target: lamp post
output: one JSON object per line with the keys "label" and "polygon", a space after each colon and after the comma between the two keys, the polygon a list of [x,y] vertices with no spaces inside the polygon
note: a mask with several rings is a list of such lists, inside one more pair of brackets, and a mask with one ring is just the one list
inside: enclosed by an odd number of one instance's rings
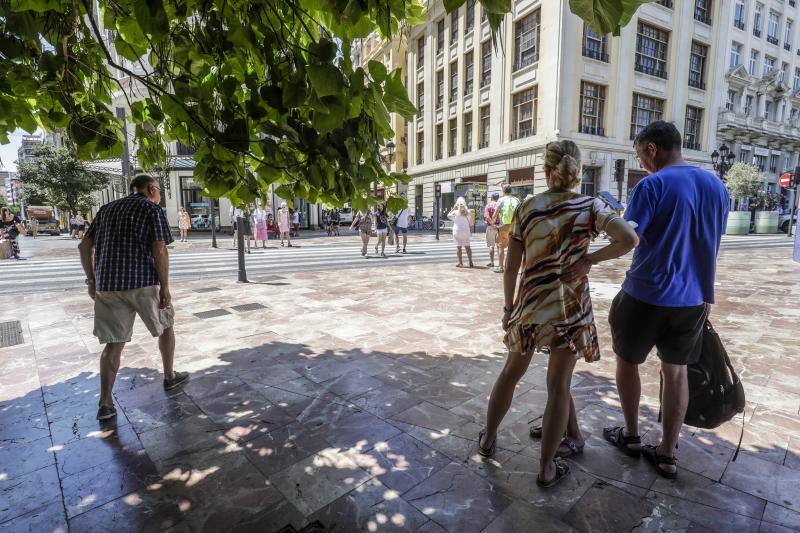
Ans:
{"label": "lamp post", "polygon": [[720,179],[724,182],[726,173],[731,167],[736,157],[730,149],[723,143],[718,149],[713,151],[710,155],[712,160],[713,167]]}

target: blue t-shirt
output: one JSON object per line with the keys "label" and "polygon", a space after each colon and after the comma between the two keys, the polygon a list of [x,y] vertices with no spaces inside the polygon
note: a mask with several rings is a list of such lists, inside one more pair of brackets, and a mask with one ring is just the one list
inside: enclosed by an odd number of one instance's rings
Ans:
{"label": "blue t-shirt", "polygon": [[727,190],[717,176],[701,168],[681,165],[667,167],[645,178],[633,188],[624,218],[635,223],[640,242],[634,253],[632,264],[622,288],[630,296],[652,305],[671,307],[688,307],[714,302],[714,285],[716,261],[722,235],[725,230],[729,206]]}

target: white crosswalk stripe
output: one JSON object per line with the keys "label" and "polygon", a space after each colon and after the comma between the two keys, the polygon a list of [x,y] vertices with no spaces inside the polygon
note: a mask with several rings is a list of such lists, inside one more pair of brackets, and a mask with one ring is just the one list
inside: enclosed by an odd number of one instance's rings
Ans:
{"label": "white crosswalk stripe", "polygon": [[[360,254],[360,243],[352,240],[333,242],[329,244],[288,248],[259,249],[246,256],[246,267],[249,278],[256,279],[260,276],[314,270],[329,270],[378,267],[433,263],[453,263],[455,259],[454,247],[449,235],[444,235],[441,241],[428,240],[408,243],[409,254],[395,254],[393,246],[387,246],[387,259],[378,257],[371,244],[369,258],[365,260]],[[24,261],[3,261],[0,265],[0,290],[4,294],[72,289],[84,286],[84,276],[78,257],[32,259]],[[236,278],[238,269],[236,252],[232,250],[209,250],[205,251],[172,253],[170,257],[170,279],[176,281],[206,278]],[[742,253],[759,249],[787,248],[789,253],[793,241],[780,234],[743,237],[724,237],[722,245],[723,252]],[[473,242],[474,261],[478,265],[484,265],[489,259],[482,236],[477,236]],[[606,241],[600,240],[592,244],[592,250],[603,246]]]}

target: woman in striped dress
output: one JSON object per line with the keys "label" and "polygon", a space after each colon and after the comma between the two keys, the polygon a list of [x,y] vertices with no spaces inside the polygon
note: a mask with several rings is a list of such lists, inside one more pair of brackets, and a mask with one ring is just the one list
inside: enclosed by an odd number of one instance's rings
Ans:
{"label": "woman in striped dress", "polygon": [[[566,140],[547,144],[543,168],[549,189],[524,201],[516,211],[512,222],[504,281],[505,306],[502,324],[506,334],[504,340],[509,352],[505,366],[498,377],[489,400],[486,429],[479,434],[479,454],[491,457],[495,448],[497,430],[511,403],[515,386],[527,369],[533,354],[537,349],[549,348],[547,379],[548,399],[543,418],[540,468],[537,485],[550,487],[568,474],[569,468],[560,458],[580,454],[584,445],[569,388],[575,364],[579,357],[590,363],[599,359],[600,353],[592,309],[587,275],[592,265],[624,255],[638,243],[632,228],[599,200],[572,191],[580,182],[580,152],[575,143]],[[589,242],[604,230],[611,238],[611,244],[593,253],[588,253]],[[517,290],[518,274],[522,265],[522,278]]]}

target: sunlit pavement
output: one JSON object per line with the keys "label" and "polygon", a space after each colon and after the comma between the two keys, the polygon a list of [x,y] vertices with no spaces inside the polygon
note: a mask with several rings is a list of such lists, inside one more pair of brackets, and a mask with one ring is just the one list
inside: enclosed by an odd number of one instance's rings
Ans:
{"label": "sunlit pavement", "polygon": [[[101,426],[94,420],[98,397],[97,361],[100,347],[92,336],[92,303],[81,290],[0,296],[0,321],[21,320],[24,344],[0,349],[0,531],[155,531],[273,531],[315,523],[334,531],[603,531],[638,530],[787,531],[800,529],[800,366],[797,342],[800,320],[800,265],[791,262],[788,246],[725,248],[719,265],[717,303],[711,315],[744,381],[748,399],[742,453],[731,463],[741,428],[741,417],[713,432],[684,429],[678,453],[680,476],[674,483],[658,477],[645,461],[625,458],[601,439],[601,428],[621,422],[606,315],[629,259],[597,267],[592,274],[595,307],[604,358],[597,364],[578,363],[573,390],[588,443],[566,480],[550,491],[536,488],[538,445],[527,436],[530,423],[542,415],[545,399],[545,356],[537,356],[519,388],[499,436],[496,460],[482,462],[476,454],[476,439],[483,420],[487,396],[504,359],[499,322],[501,278],[487,269],[457,270],[448,264],[405,264],[397,266],[283,274],[242,286],[229,278],[175,283],[178,343],[176,368],[193,372],[184,390],[163,393],[156,344],[139,322],[114,391],[119,412],[116,426]],[[643,367],[643,430],[645,442],[657,441],[658,367],[651,361]]]}

